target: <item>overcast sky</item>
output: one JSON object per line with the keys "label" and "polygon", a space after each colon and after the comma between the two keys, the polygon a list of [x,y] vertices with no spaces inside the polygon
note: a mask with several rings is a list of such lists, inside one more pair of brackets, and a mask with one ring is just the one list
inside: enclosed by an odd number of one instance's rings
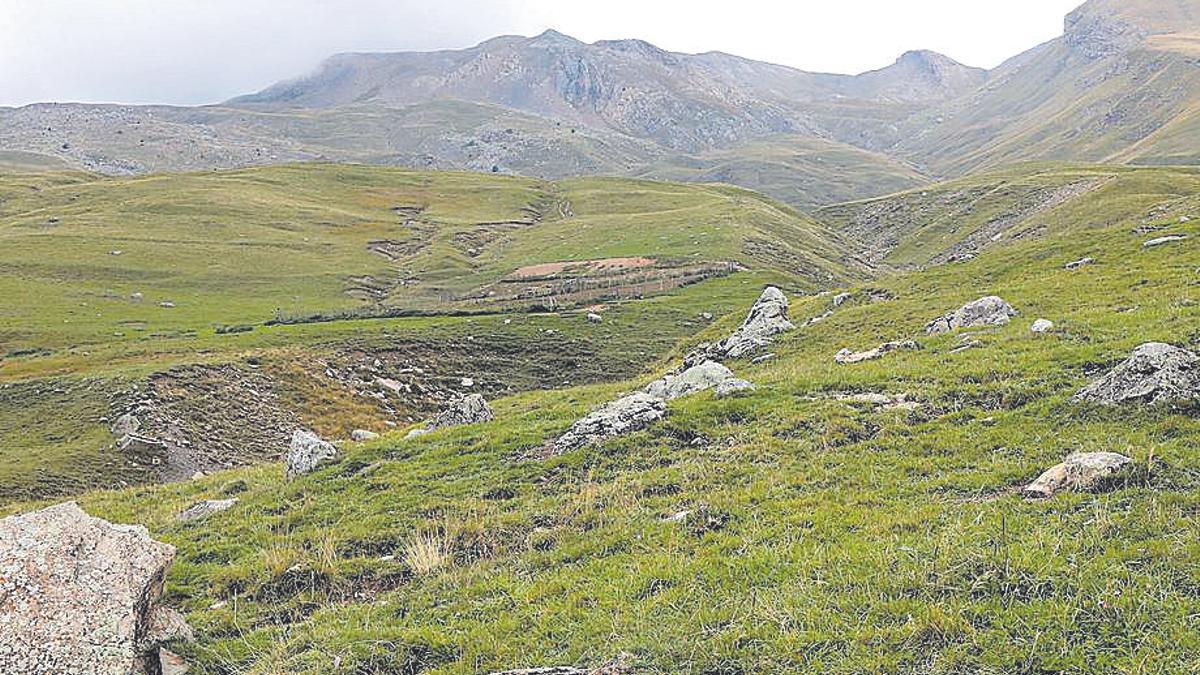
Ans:
{"label": "overcast sky", "polygon": [[586,41],[636,36],[675,51],[694,52],[717,50],[815,71],[854,73],[885,66],[905,50],[921,48],[939,51],[970,65],[992,67],[1023,50],[1061,34],[1064,15],[1083,0],[336,0],[0,0],[0,105],[18,105],[39,101],[69,101],[192,104],[217,102],[312,70],[325,56],[342,51],[417,50],[467,47],[499,34],[533,35],[552,27]]}

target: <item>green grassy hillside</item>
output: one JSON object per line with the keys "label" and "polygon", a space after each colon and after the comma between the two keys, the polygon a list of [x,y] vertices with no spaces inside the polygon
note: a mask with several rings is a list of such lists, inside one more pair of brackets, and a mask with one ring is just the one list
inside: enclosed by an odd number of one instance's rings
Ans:
{"label": "green grassy hillside", "polygon": [[641,175],[647,178],[693,182],[719,182],[750,187],[785,202],[807,210],[822,206],[900,191],[927,184],[929,179],[913,168],[887,156],[836,142],[806,136],[777,136],[694,157],[671,157],[649,167]]}
{"label": "green grassy hillside", "polygon": [[[649,379],[518,394],[496,400],[497,421],[406,441],[400,432],[350,450],[342,462],[289,484],[279,465],[237,470],[182,484],[87,494],[81,501],[90,512],[121,522],[141,522],[180,551],[168,580],[167,599],[187,612],[199,641],[178,647],[201,673],[482,673],[503,668],[554,664],[599,665],[622,653],[645,672],[1136,673],[1191,672],[1199,645],[1196,559],[1200,552],[1200,421],[1189,407],[1100,409],[1070,402],[1071,394],[1147,340],[1200,347],[1196,267],[1200,221],[1181,222],[1195,202],[1181,195],[1193,172],[1072,170],[1118,176],[1060,211],[1038,236],[1002,238],[967,262],[870,281],[825,319],[780,337],[773,362],[730,365],[759,386],[749,397],[717,400],[707,393],[672,403],[668,419],[637,435],[545,460],[535,451],[592,407]],[[1025,501],[1013,493],[1045,468],[1078,450],[1114,450],[1135,458],[1134,478],[1110,492]],[[962,351],[962,335],[923,336],[924,322],[989,292],[1001,295],[1021,312],[1004,328],[970,331],[976,346]],[[917,338],[924,348],[853,366],[835,366],[834,353],[903,338]],[[174,515],[194,500],[239,495],[237,507],[208,521],[179,524]],[[671,366],[691,345],[726,334],[742,318],[736,310],[711,326],[694,328],[660,368]],[[710,283],[745,310],[764,282],[733,276]],[[829,297],[795,297],[791,315],[800,324],[831,309]],[[894,409],[840,399],[863,392],[907,397],[918,405]],[[706,284],[674,291],[653,302],[699,308]],[[1170,246],[1145,249],[1143,227],[1191,236]],[[1054,332],[1036,336],[1028,328],[1040,316],[1057,322]],[[1096,264],[1069,272],[1063,265],[1088,255]],[[1058,182],[1036,171],[1025,182]],[[696,513],[680,523],[669,518],[686,509]]]}
{"label": "green grassy hillside", "polygon": [[1192,169],[1128,169],[1123,167],[1034,164],[1001,169],[877,199],[836,205],[817,211],[817,217],[829,223],[849,239],[859,242],[866,250],[869,261],[904,269],[963,259],[1007,241],[1059,235],[1077,238],[1081,249],[1087,248],[1096,231],[1115,224],[1150,231],[1155,227],[1178,224],[1161,222],[1162,213],[1171,212],[1190,218],[1200,217],[1200,204],[1195,196],[1200,190],[1200,172]]}
{"label": "green grassy hillside", "polygon": [[[808,292],[861,277],[840,237],[808,218],[751,192],[720,186],[684,186],[620,179],[579,179],[555,183],[483,174],[427,173],[342,165],[305,165],[125,179],[61,173],[0,175],[0,374],[0,501],[153,481],[165,459],[116,453],[108,426],[131,387],[157,388],[164,399],[237,389],[246,395],[245,408],[227,414],[217,406],[185,412],[200,429],[215,428],[213,442],[234,447],[240,464],[272,457],[288,434],[279,429],[272,445],[243,429],[259,426],[256,391],[263,388],[301,411],[298,421],[338,438],[359,427],[386,429],[382,422],[404,425],[436,409],[436,398],[414,394],[381,406],[371,388],[347,383],[422,369],[419,383],[449,395],[468,377],[490,395],[631,377],[702,324],[699,313],[723,314],[735,307],[732,291],[773,278]],[[645,257],[651,262],[630,271],[566,270],[551,278],[511,279],[521,267],[605,258]],[[379,352],[393,355],[371,378],[352,375],[372,365],[360,355]],[[596,304],[604,310],[605,324],[593,327],[582,319]],[[198,363],[207,370],[186,370],[181,383],[173,372]],[[729,276],[726,262],[747,268]]]}

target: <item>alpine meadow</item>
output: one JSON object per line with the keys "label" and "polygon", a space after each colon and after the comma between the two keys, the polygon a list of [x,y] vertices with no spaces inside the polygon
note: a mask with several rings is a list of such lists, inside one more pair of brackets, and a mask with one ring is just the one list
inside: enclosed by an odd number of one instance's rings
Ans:
{"label": "alpine meadow", "polygon": [[1069,14],[1061,36],[986,70],[928,50],[907,51],[889,67],[856,75],[815,73],[718,52],[679,54],[636,39],[583,42],[560,32],[496,37],[468,49],[341,53],[304,75],[217,104],[198,106],[49,102],[0,109],[0,674],[194,675],[381,674],[600,675],[1200,673],[1200,0],[1090,0]]}

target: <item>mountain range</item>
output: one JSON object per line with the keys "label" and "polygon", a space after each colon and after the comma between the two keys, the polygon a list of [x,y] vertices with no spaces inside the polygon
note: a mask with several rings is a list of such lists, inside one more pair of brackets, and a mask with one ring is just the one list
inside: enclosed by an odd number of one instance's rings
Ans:
{"label": "mountain range", "polygon": [[1136,164],[1191,164],[1199,161],[1192,139],[1200,120],[1200,5],[1196,0],[1092,0],[1067,16],[1063,36],[1021,54],[991,71],[969,67],[931,51],[910,51],[886,68],[854,76],[813,73],[722,53],[678,54],[636,39],[584,43],[552,30],[532,38],[501,36],[469,49],[426,53],[347,53],[330,58],[315,72],[218,105],[197,107],[47,104],[0,110],[0,161],[19,164],[56,164],[116,175],[326,160],[427,168],[513,173],[554,179],[574,175],[617,175],[702,182],[726,182],[756,189],[805,209],[909,189],[943,178],[1027,160],[1099,161]]}

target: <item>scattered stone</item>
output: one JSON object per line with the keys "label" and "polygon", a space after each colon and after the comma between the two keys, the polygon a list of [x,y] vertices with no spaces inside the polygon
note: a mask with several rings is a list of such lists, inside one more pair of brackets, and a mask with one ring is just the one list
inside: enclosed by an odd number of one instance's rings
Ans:
{"label": "scattered stone", "polygon": [[1046,319],[1038,319],[1032,324],[1031,329],[1032,332],[1038,334],[1043,334],[1048,332],[1056,326],[1053,322]]}
{"label": "scattered stone", "polygon": [[212,515],[228,510],[238,503],[238,498],[231,498],[222,500],[206,500],[198,503],[190,507],[178,515],[177,519],[182,522],[186,522],[206,518]]}
{"label": "scattered stone", "polygon": [[1143,244],[1143,248],[1152,248],[1168,244],[1186,240],[1188,235],[1177,234],[1175,235],[1169,235],[1149,240]]}
{"label": "scattered stone", "polygon": [[159,645],[172,639],[192,639],[192,631],[177,612],[159,605],[164,578],[176,552],[172,546],[152,539],[144,527],[113,524],[86,514],[74,503],[67,503],[0,520],[0,673],[84,673],[138,675],[160,672]]}
{"label": "scattered stone", "polygon": [[175,308],[176,304],[172,301],[162,301],[158,303],[160,307],[165,308]]}
{"label": "scattered stone", "polygon": [[709,312],[703,312],[700,314],[700,318],[705,321],[711,321],[714,319],[714,315]]}
{"label": "scattered stone", "polygon": [[1067,264],[1063,267],[1069,271],[1073,271],[1083,267],[1095,264],[1096,260],[1090,257],[1086,257],[1084,258]]}
{"label": "scattered stone", "polygon": [[311,473],[323,465],[334,461],[338,455],[337,449],[332,445],[311,432],[300,430],[294,432],[286,458],[286,475],[289,480]]}
{"label": "scattered stone", "polygon": [[430,430],[427,428],[421,427],[412,429],[405,435],[405,440],[410,440],[430,433]]}
{"label": "scattered stone", "polygon": [[1109,452],[1077,453],[1071,455],[1062,463],[1044,472],[1032,483],[1022,490],[1025,496],[1035,498],[1048,498],[1061,491],[1088,491],[1100,489],[1119,477],[1127,469],[1131,468],[1133,463],[1131,459],[1123,455]]}
{"label": "scattered stone", "polygon": [[1009,323],[1011,318],[1018,314],[1014,308],[1002,299],[996,296],[987,296],[967,304],[955,311],[938,318],[926,325],[926,334],[933,335],[945,333],[961,328],[1005,325]]}
{"label": "scattered stone", "polygon": [[140,301],[144,298],[144,294],[140,292],[136,292],[131,294],[130,299],[134,301]]}
{"label": "scattered stone", "polygon": [[835,363],[845,365],[878,359],[889,353],[902,350],[921,350],[921,345],[912,340],[904,340],[885,343],[871,350],[855,353],[848,349],[841,350],[835,357]]}
{"label": "scattered stone", "polygon": [[1136,348],[1128,360],[1120,364],[1103,377],[1076,393],[1075,400],[1106,404],[1120,404],[1132,402],[1149,403],[1195,400],[1200,399],[1200,356],[1188,350],[1163,343],[1147,343]]}
{"label": "scattered stone", "polygon": [[776,355],[772,353],[768,353],[757,357],[751,360],[751,365],[757,365],[771,361],[775,359]]}
{"label": "scattered stone", "polygon": [[756,390],[756,386],[752,383],[743,379],[733,378],[722,382],[718,384],[714,391],[714,396],[718,399],[722,399],[742,396],[750,393]]}
{"label": "scattered stone", "polygon": [[588,322],[594,324],[598,324],[602,323],[603,319],[601,315],[594,313],[588,313],[586,318]]}
{"label": "scattered stone", "polygon": [[649,384],[644,390],[647,394],[668,401],[673,400],[711,389],[728,380],[735,379],[734,374],[726,367],[713,361],[707,361],[701,364],[691,367],[676,375],[668,375]]}
{"label": "scattered stone", "polygon": [[135,433],[131,433],[123,436],[118,440],[115,447],[122,452],[133,454],[158,454],[166,451],[166,445],[160,440],[147,436]]}
{"label": "scattered stone", "polygon": [[642,392],[629,395],[605,405],[579,420],[554,442],[554,450],[558,453],[568,452],[589,445],[599,443],[612,438],[642,430],[666,416],[666,404],[662,399]]}
{"label": "scattered stone", "polygon": [[836,396],[835,400],[845,403],[860,404],[866,404],[890,410],[915,410],[920,407],[920,403],[911,399],[909,395],[903,394],[892,396],[880,393],[866,392],[867,393],[847,394]]}
{"label": "scattered stone", "polygon": [[460,380],[461,387],[462,386],[465,388],[472,388],[475,384],[475,380],[469,377],[465,377]]}
{"label": "scattered stone", "polygon": [[351,432],[351,440],[359,443],[377,439],[379,438],[379,434],[368,430],[356,429]]}
{"label": "scattered stone", "polygon": [[853,294],[848,292],[834,296],[833,301],[833,307],[837,308],[842,306],[846,302],[853,298]]}
{"label": "scattered stone", "polygon": [[685,360],[685,367],[697,365],[707,360],[714,360],[718,361],[741,358],[763,349],[771,343],[774,336],[780,333],[792,330],[796,327],[788,319],[787,312],[789,303],[785,294],[778,287],[767,287],[753,306],[744,322],[732,335],[717,343],[690,355]]}

